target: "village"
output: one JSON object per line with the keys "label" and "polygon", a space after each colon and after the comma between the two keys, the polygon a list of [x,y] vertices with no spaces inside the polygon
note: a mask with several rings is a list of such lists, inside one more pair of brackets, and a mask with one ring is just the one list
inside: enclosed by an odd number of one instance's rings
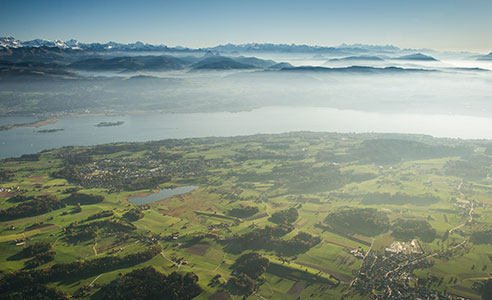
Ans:
{"label": "village", "polygon": [[418,268],[426,268],[432,266],[432,263],[425,259],[420,260],[414,264],[409,262],[417,260],[420,256],[416,253],[404,254],[410,249],[403,250],[395,253],[392,247],[392,251],[388,251],[384,254],[380,254],[375,251],[369,251],[355,279],[350,286],[355,288],[361,293],[368,293],[379,299],[386,299],[384,300],[397,299],[456,299],[451,296],[442,294],[428,289],[425,284],[415,277],[411,272]]}
{"label": "village", "polygon": [[168,159],[151,159],[147,157],[127,158],[129,157],[121,157],[117,158],[95,160],[89,163],[79,164],[73,163],[73,159],[66,158],[65,167],[57,175],[67,177],[72,181],[81,185],[87,188],[107,188],[111,191],[130,190],[146,188],[155,188],[158,183],[169,181],[173,177],[181,177],[185,178],[195,176],[204,176],[210,168],[216,168],[220,167],[219,162],[215,160],[185,159],[170,160]]}

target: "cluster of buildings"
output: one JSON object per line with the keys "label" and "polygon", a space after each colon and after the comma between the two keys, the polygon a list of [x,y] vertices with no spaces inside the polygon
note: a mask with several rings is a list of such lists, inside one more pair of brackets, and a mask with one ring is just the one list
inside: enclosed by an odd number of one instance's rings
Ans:
{"label": "cluster of buildings", "polygon": [[179,239],[179,232],[176,232],[172,233],[162,238],[163,240],[168,241],[174,241]]}
{"label": "cluster of buildings", "polygon": [[419,254],[423,253],[423,252],[419,243],[418,240],[414,239],[410,242],[403,242],[397,241],[393,242],[390,246],[385,249],[385,252],[389,254],[404,254],[408,255],[415,254]]}
{"label": "cluster of buildings", "polygon": [[117,158],[100,160],[79,166],[75,169],[77,181],[83,186],[93,188],[109,188],[118,186],[118,183],[136,180],[140,178],[159,177],[169,176],[172,177],[184,177],[200,175],[204,175],[213,162],[204,160],[169,160],[165,159],[161,160],[151,159],[145,158]]}
{"label": "cluster of buildings", "polygon": [[359,246],[358,248],[350,250],[350,253],[357,258],[359,258],[364,259],[365,255],[363,248]]}
{"label": "cluster of buildings", "polygon": [[5,188],[0,186],[0,193],[5,193],[18,192],[20,191],[20,187],[18,186],[13,187],[9,188]]}
{"label": "cluster of buildings", "polygon": [[363,262],[361,268],[357,274],[355,280],[351,283],[351,287],[355,288],[359,293],[371,295],[376,299],[384,300],[411,299],[431,300],[457,299],[453,296],[429,289],[427,285],[413,275],[413,271],[418,268],[427,268],[433,266],[430,261],[422,258],[421,252],[411,252],[416,251],[418,243],[412,246],[411,243],[395,244],[390,247],[391,251],[387,251],[383,254],[373,251],[369,252]]}
{"label": "cluster of buildings", "polygon": [[208,225],[208,230],[211,231],[216,231],[219,229],[224,229],[226,232],[231,233],[233,232],[229,229],[231,227],[238,226],[240,222],[228,223],[222,222],[224,223],[214,224]]}

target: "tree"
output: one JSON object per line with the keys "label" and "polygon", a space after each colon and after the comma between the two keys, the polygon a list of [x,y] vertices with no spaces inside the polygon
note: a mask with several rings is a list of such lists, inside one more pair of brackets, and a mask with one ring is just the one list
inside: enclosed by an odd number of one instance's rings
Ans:
{"label": "tree", "polygon": [[253,279],[257,279],[260,275],[264,273],[269,265],[269,260],[266,258],[255,252],[250,252],[243,255],[237,259],[233,266],[232,266],[234,270],[239,273],[243,273],[247,275]]}
{"label": "tree", "polygon": [[233,294],[240,295],[251,295],[258,287],[257,283],[247,275],[243,273],[239,273],[241,274],[234,275],[228,280],[227,285],[228,290]]}
{"label": "tree", "polygon": [[492,300],[492,279],[488,279],[484,284],[481,290],[481,296],[483,300]]}
{"label": "tree", "polygon": [[446,230],[444,234],[443,235],[442,240],[443,242],[447,240],[449,237],[449,230]]}
{"label": "tree", "polygon": [[69,205],[89,205],[96,204],[101,202],[105,200],[104,196],[99,195],[87,194],[75,192],[76,193],[73,193],[68,197],[64,199],[63,198],[63,202]]}
{"label": "tree", "polygon": [[114,280],[100,290],[101,299],[115,300],[124,299],[147,300],[155,299],[178,300],[186,300],[191,299],[199,295],[202,290],[198,284],[198,276],[193,273],[189,273],[182,275],[174,272],[167,276],[161,273],[150,266],[138,269],[124,275]]}
{"label": "tree", "polygon": [[258,207],[254,206],[245,206],[247,207],[234,208],[229,211],[228,214],[232,216],[242,218],[246,218],[251,216],[255,214],[259,211]]}
{"label": "tree", "polygon": [[129,221],[133,222],[138,220],[144,217],[144,214],[140,208],[134,207],[136,208],[133,208],[124,214],[123,217]]}
{"label": "tree", "polygon": [[417,237],[421,239],[426,242],[432,242],[436,235],[436,230],[425,220],[407,219],[399,218],[395,220],[392,226],[393,231],[392,234],[396,238],[404,240],[409,240]]}
{"label": "tree", "polygon": [[332,229],[346,233],[353,234],[353,233],[362,234],[368,236],[374,236],[386,231],[389,226],[389,218],[385,213],[372,208],[343,208],[330,213],[325,219],[325,223],[329,225]]}
{"label": "tree", "polygon": [[273,213],[269,220],[270,221],[277,224],[281,225],[284,224],[288,224],[292,223],[296,221],[298,217],[298,214],[297,209],[292,207],[293,208],[291,208]]}

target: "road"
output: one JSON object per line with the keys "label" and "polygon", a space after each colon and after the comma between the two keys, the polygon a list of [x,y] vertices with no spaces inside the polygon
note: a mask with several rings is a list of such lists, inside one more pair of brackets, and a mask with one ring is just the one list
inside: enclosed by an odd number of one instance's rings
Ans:
{"label": "road", "polygon": [[215,274],[216,272],[220,267],[225,260],[226,256],[226,254],[225,252],[222,259],[217,266],[213,271],[212,273]]}
{"label": "road", "polygon": [[[194,266],[185,266],[181,264],[181,263],[177,265],[177,270],[178,272],[181,267],[181,266],[190,268],[191,269],[195,269],[204,271],[209,272],[213,274],[216,274],[216,272],[222,264],[222,261],[224,261],[226,257],[226,256],[225,252],[223,258],[219,263],[218,266],[213,270],[206,269]],[[161,254],[163,258],[174,265],[176,262],[172,260],[165,255],[164,251],[161,251]],[[163,248],[159,240],[159,245]]]}
{"label": "road", "polygon": [[96,247],[97,246],[97,242],[96,242],[93,247],[94,255],[97,256],[98,254]]}
{"label": "road", "polygon": [[[386,278],[392,273],[398,270],[403,267],[405,267],[411,264],[417,263],[425,259],[432,257],[434,257],[440,254],[440,252],[435,252],[425,256],[412,261],[408,261],[400,265],[394,269],[389,271],[385,274],[385,278]],[[461,224],[450,230],[450,233],[464,226],[468,223],[471,223],[473,220],[473,214],[474,204],[472,201],[471,204],[469,212],[469,218],[465,223]],[[463,246],[469,239],[469,237],[468,237],[459,244],[456,245],[451,248],[449,248],[445,251],[450,251]]]}
{"label": "road", "polygon": [[[364,256],[362,260],[361,267],[364,263],[364,262],[366,259],[368,255],[372,249],[375,239],[373,237],[370,247]],[[357,277],[356,277],[351,281],[350,286],[351,288],[356,281],[357,281]]]}
{"label": "road", "polygon": [[269,211],[269,208],[267,203],[265,203],[265,210],[268,216],[271,217],[271,215]]}
{"label": "road", "polygon": [[[434,257],[442,253],[440,252],[435,252],[426,256],[410,261],[408,261],[400,265],[394,269],[389,271],[385,274],[385,278],[389,276],[388,275],[400,269],[401,268],[408,266],[408,265],[417,263],[428,258]],[[463,246],[467,241],[468,243],[469,238],[466,239],[461,242],[461,243],[456,245],[452,247],[447,249],[446,251],[450,251]]]}
{"label": "road", "polygon": [[104,274],[99,274],[89,285],[89,286],[93,286],[93,285],[98,278]]}
{"label": "road", "polygon": [[469,213],[469,217],[468,221],[455,227],[449,230],[450,235],[452,233],[458,229],[473,221],[473,214],[474,206],[474,202],[471,202],[470,210]]}

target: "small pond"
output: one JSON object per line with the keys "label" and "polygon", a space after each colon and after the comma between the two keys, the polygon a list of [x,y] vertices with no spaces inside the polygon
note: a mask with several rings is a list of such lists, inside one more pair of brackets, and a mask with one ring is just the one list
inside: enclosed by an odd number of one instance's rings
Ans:
{"label": "small pond", "polygon": [[177,195],[179,195],[187,193],[192,191],[199,187],[197,186],[181,186],[183,187],[171,188],[161,189],[158,193],[154,193],[146,196],[134,197],[129,199],[129,201],[135,204],[141,205],[146,204],[148,204],[164,199]]}

